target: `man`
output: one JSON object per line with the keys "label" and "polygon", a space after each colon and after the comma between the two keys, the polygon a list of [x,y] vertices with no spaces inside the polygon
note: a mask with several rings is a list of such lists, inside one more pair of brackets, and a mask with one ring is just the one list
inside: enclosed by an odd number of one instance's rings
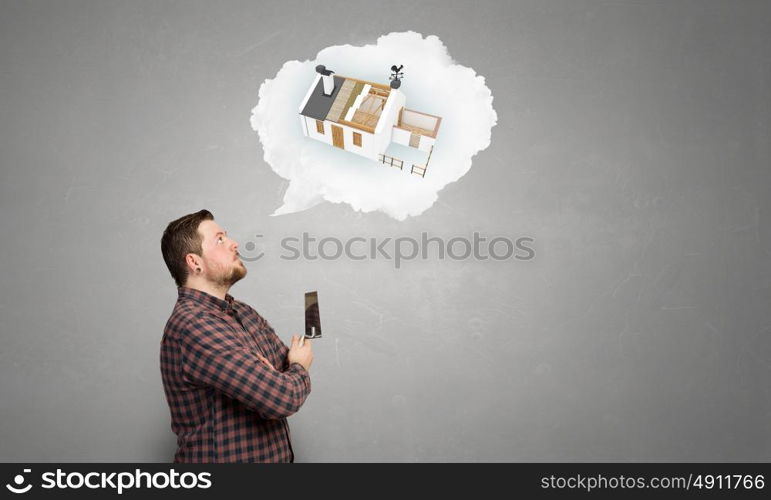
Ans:
{"label": "man", "polygon": [[161,371],[164,389],[171,413],[171,426],[177,437],[177,450],[173,462],[293,462],[294,457],[286,418],[298,411],[311,391],[309,371],[313,358],[311,342],[292,335],[291,347],[287,348],[269,325],[254,309],[228,295],[229,288],[248,273],[238,254],[238,244],[217,224],[209,211],[202,210],[170,222],[161,239],[162,256],[178,288],[178,300],[166,325],[161,343]]}

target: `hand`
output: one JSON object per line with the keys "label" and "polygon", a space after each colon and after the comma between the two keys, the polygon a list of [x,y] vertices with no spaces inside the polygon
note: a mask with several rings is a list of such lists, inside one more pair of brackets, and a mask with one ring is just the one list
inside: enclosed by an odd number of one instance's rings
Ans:
{"label": "hand", "polygon": [[287,356],[289,364],[295,363],[299,363],[308,371],[313,361],[313,355],[311,343],[313,343],[308,339],[304,339],[302,346],[300,342],[300,337],[293,335],[289,352]]}

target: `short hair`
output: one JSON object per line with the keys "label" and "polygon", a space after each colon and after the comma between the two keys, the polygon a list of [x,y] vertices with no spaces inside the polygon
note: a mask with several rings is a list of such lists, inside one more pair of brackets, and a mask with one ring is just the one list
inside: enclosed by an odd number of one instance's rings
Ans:
{"label": "short hair", "polygon": [[204,209],[197,212],[183,216],[169,223],[164,232],[161,239],[161,249],[164,260],[177,286],[182,287],[187,280],[188,272],[186,262],[186,255],[191,252],[202,257],[202,236],[198,231],[199,224],[205,220],[214,220],[212,213]]}

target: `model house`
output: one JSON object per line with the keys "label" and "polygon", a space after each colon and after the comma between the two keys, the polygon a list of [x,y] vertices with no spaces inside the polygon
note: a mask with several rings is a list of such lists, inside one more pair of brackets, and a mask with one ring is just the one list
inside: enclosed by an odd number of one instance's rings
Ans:
{"label": "model house", "polygon": [[337,75],[321,65],[316,67],[316,76],[299,108],[301,125],[304,135],[342,149],[400,169],[407,165],[412,173],[424,176],[432,153],[441,121],[440,117],[405,108],[406,97],[398,89],[398,78],[387,85]]}

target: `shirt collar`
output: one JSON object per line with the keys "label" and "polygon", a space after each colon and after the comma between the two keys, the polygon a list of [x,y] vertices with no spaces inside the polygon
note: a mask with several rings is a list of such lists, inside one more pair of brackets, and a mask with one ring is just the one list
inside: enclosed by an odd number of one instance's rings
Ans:
{"label": "shirt collar", "polygon": [[234,299],[230,294],[226,294],[225,299],[223,300],[208,293],[183,286],[178,288],[178,296],[180,300],[192,300],[203,306],[213,308],[220,311],[229,312],[233,310],[233,303]]}

